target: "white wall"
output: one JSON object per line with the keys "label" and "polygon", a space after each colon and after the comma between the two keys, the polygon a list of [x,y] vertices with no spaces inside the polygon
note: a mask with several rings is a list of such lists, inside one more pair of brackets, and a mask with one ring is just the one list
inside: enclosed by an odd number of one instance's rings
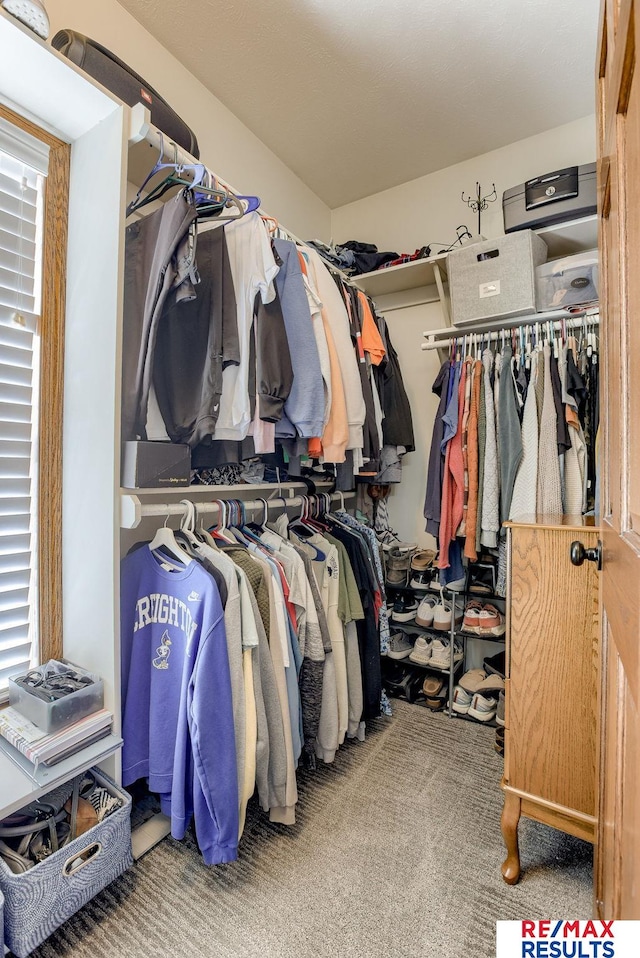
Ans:
{"label": "white wall", "polygon": [[[330,209],[297,176],[126,11],[114,0],[83,2],[76,0],[47,0],[46,4],[51,22],[51,37],[61,28],[73,29],[90,37],[110,49],[150,83],[196,132],[203,161],[217,174],[245,192],[259,195],[267,211],[300,237],[328,239],[330,235]],[[210,54],[215,57],[215,43]]]}
{"label": "white wall", "polygon": [[[332,212],[332,238],[337,243],[352,239],[374,243],[382,250],[410,252],[429,243],[437,253],[439,240],[444,246],[452,243],[457,225],[466,223],[475,236],[477,229],[474,215],[461,201],[461,192],[474,192],[476,180],[481,182],[484,193],[489,193],[494,182],[499,199],[483,214],[482,233],[489,238],[503,234],[501,197],[504,190],[540,174],[567,166],[591,162],[596,158],[595,118],[590,116],[471,159],[337,209]],[[438,351],[421,352],[422,330],[439,328],[445,325],[439,305],[431,304],[391,311],[386,314],[393,342],[398,353],[412,409],[417,450],[406,457],[402,486],[390,500],[391,523],[403,538],[433,546],[433,540],[425,534],[422,514],[428,457],[437,400],[430,391],[440,364]]]}
{"label": "white wall", "polygon": [[481,181],[484,193],[489,193],[494,182],[499,199],[489,207],[482,219],[482,233],[488,238],[503,234],[501,198],[505,190],[535,176],[566,166],[596,161],[595,116],[589,116],[468,160],[333,210],[331,226],[333,240],[338,243],[353,239],[374,243],[382,250],[410,252],[429,243],[436,253],[439,244],[449,245],[455,238],[455,228],[464,222],[475,236],[477,232],[477,217],[461,202],[461,193],[474,193],[476,181]]}

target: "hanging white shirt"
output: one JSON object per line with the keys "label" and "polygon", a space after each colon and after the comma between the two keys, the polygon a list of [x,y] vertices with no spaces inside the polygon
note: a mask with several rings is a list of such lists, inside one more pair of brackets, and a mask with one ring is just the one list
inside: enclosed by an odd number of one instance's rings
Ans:
{"label": "hanging white shirt", "polygon": [[224,226],[236,300],[238,332],[240,351],[240,364],[227,366],[223,371],[223,383],[219,415],[214,434],[214,439],[239,441],[247,436],[251,420],[250,401],[248,390],[249,378],[250,335],[253,322],[255,297],[259,293],[264,304],[271,302],[275,297],[274,279],[279,269],[275,261],[267,228],[258,213],[250,213]]}

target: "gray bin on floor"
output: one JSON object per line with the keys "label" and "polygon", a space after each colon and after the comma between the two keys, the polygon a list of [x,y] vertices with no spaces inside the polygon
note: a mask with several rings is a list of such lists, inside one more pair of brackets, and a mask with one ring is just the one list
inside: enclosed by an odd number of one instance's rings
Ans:
{"label": "gray bin on floor", "polygon": [[[14,874],[0,857],[0,897],[4,895],[4,934],[7,947],[19,958],[25,958],[62,924],[132,864],[131,837],[131,797],[98,769],[93,769],[97,782],[122,800],[123,806],[71,843],[22,874]],[[79,859],[83,853],[87,856],[85,860]]]}

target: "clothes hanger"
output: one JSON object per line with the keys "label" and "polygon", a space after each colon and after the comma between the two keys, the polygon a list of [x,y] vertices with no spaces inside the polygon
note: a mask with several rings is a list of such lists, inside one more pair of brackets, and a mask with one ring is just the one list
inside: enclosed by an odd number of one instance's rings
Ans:
{"label": "clothes hanger", "polygon": [[233,499],[228,501],[228,505],[230,509],[230,532],[238,543],[243,546],[248,548],[251,544],[256,545],[257,538],[251,533],[248,534],[245,528],[246,515],[243,502]]}
{"label": "clothes hanger", "polygon": [[[160,153],[158,159],[140,187],[133,201],[127,206],[126,215],[128,216],[133,212],[157,200],[173,186],[181,186],[191,188],[199,184],[205,176],[206,170],[203,164],[178,164],[177,146],[174,142],[174,162],[163,162],[164,154],[164,139],[160,132]],[[163,170],[170,170],[170,173],[145,196],[142,195],[144,189],[153,177]],[[193,179],[182,178],[182,173],[188,170],[193,171]]]}
{"label": "clothes hanger", "polygon": [[[200,526],[195,529],[195,534],[201,542],[218,551],[218,546],[215,540],[208,530],[204,527],[204,518],[200,516]],[[194,502],[195,518],[195,522],[197,522],[198,516],[198,506]]]}
{"label": "clothes hanger", "polygon": [[259,498],[257,501],[261,503],[263,507],[262,522],[259,523],[254,519],[246,525],[247,530],[259,536],[266,531],[266,523],[268,515],[268,504],[267,500],[263,498]]}
{"label": "clothes hanger", "polygon": [[192,190],[195,203],[198,208],[203,208],[208,205],[220,209],[224,206],[229,196],[229,190],[225,187],[220,186],[215,175],[205,168],[203,177],[198,182],[192,185]]}
{"label": "clothes hanger", "polygon": [[140,206],[145,205],[145,202],[141,202],[143,190],[149,181],[159,172],[163,169],[175,169],[175,163],[163,163],[164,155],[164,141],[162,132],[159,132],[160,140],[159,155],[154,165],[146,176],[143,182],[139,188],[135,198],[127,207],[126,212],[127,216]]}
{"label": "clothes hanger", "polygon": [[270,235],[279,228],[279,224],[276,219],[265,214],[261,214],[261,217],[264,223],[267,228]]}
{"label": "clothes hanger", "polygon": [[165,520],[165,524],[157,530],[153,539],[148,545],[149,550],[154,553],[160,550],[168,552],[170,557],[176,559],[186,567],[193,561],[191,556],[180,546],[176,540],[173,530],[167,526],[168,515]]}
{"label": "clothes hanger", "polygon": [[[244,216],[246,211],[236,196],[229,191],[225,191],[223,203],[216,199],[216,190],[211,190],[211,195],[215,198],[212,200],[207,200],[203,190],[207,193],[205,188],[199,186],[194,195],[198,219],[203,219],[209,217],[215,217],[216,221],[228,221],[238,219]],[[233,207],[237,212],[232,215],[228,214],[222,215],[224,210]]]}
{"label": "clothes hanger", "polygon": [[198,562],[202,557],[200,550],[202,545],[202,540],[196,535],[195,528],[195,504],[189,500],[183,499],[180,503],[185,505],[185,512],[179,529],[176,533],[176,539],[189,555]]}
{"label": "clothes hanger", "polygon": [[185,514],[181,522],[179,531],[191,548],[197,552],[198,546],[201,544],[195,533],[195,506],[189,499],[184,499],[179,502],[185,506]]}
{"label": "clothes hanger", "polygon": [[309,527],[314,529],[321,534],[327,530],[327,526],[322,524],[319,520],[319,497],[315,495],[310,498],[310,509],[306,519],[306,523]]}
{"label": "clothes hanger", "polygon": [[295,533],[299,539],[316,552],[315,559],[318,561],[326,561],[326,555],[312,543],[307,541],[311,536],[317,534],[317,530],[310,527],[305,523],[308,505],[308,497],[301,495],[301,514],[290,522],[289,529]]}
{"label": "clothes hanger", "polygon": [[261,200],[259,197],[250,195],[242,195],[238,194],[235,198],[242,203],[246,203],[245,213],[254,212],[258,210],[261,204]]}
{"label": "clothes hanger", "polygon": [[[191,198],[195,200],[193,191],[197,187],[199,191],[216,197],[218,204],[224,202],[218,190],[210,190],[202,183],[206,170],[202,164],[186,165],[177,164],[172,172],[162,181],[137,205],[138,209],[143,206],[160,199],[169,190],[177,186],[189,191]],[[193,170],[194,174],[192,179],[183,176],[184,170]]]}
{"label": "clothes hanger", "polygon": [[210,530],[214,538],[230,544],[237,544],[236,540],[227,530],[227,503],[223,500],[216,499],[212,501],[218,506],[219,513],[218,516],[218,524]]}

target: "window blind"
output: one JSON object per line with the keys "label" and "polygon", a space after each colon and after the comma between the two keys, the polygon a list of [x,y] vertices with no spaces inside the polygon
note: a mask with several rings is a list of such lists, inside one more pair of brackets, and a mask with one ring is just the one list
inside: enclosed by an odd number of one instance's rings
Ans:
{"label": "window blind", "polygon": [[37,658],[37,518],[35,508],[37,501],[37,461],[38,321],[42,251],[41,238],[44,176],[46,169],[46,148],[36,140],[3,121],[0,125],[0,698],[6,698],[8,678],[29,668]]}

